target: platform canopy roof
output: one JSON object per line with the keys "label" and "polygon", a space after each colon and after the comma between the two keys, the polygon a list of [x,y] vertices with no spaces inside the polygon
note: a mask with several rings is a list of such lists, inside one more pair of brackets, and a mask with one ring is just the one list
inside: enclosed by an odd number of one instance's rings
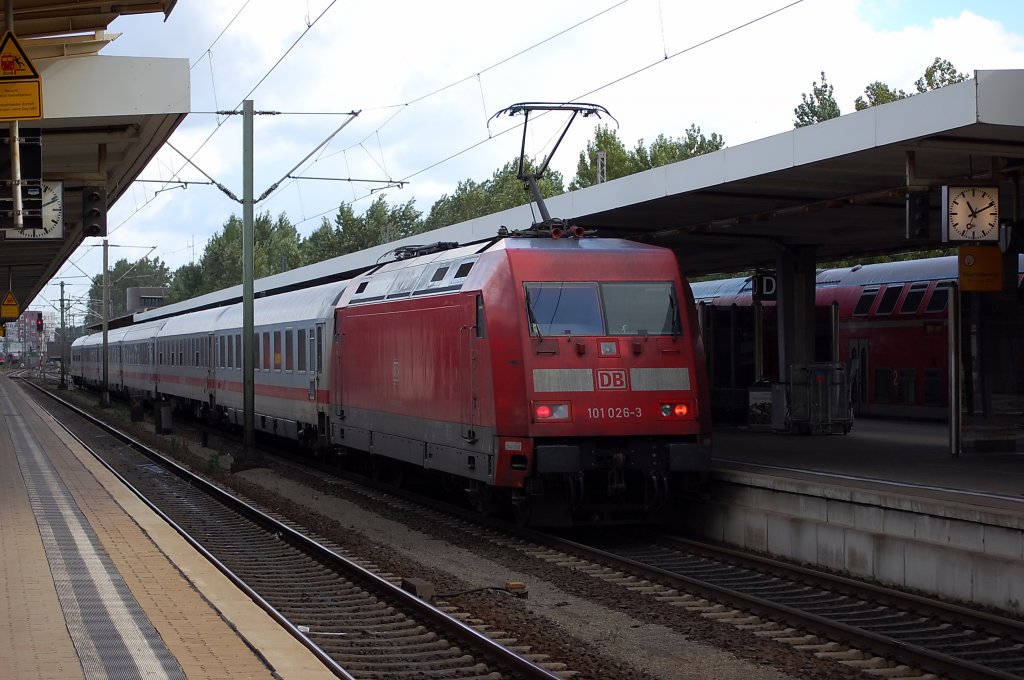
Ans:
{"label": "platform canopy roof", "polygon": [[[974,184],[998,186],[1003,219],[1020,219],[1020,180],[1024,156],[1024,70],[978,71],[973,79],[894,102],[551,198],[546,202],[551,216],[594,230],[598,235],[624,237],[673,248],[689,276],[775,267],[778,255],[813,247],[818,263],[840,258],[941,248],[941,186]],[[257,294],[330,279],[385,261],[395,247],[444,241],[469,243],[494,237],[502,225],[511,230],[528,228],[538,217],[535,206],[524,206],[262,279],[254,284]],[[907,239],[905,198],[908,188],[926,190],[930,201],[930,227],[925,238]],[[145,314],[149,318],[240,298],[240,286]]]}
{"label": "platform canopy roof", "polygon": [[[0,297],[10,290],[23,313],[28,307],[41,308],[41,303],[31,304],[40,290],[84,239],[81,216],[83,187],[103,187],[109,206],[126,191],[189,111],[188,59],[100,56],[100,50],[121,34],[108,31],[112,21],[123,15],[158,13],[169,16],[177,0],[7,0],[13,4],[13,34],[41,78],[43,119],[19,121],[19,137],[34,129],[41,129],[41,180],[64,182],[63,236],[59,238],[19,238],[6,231],[0,253]],[[0,165],[10,174],[9,145],[0,143]],[[0,135],[6,143],[10,126],[0,121]],[[11,198],[10,186],[0,186],[0,198]],[[6,14],[0,11],[0,21],[6,22]]]}

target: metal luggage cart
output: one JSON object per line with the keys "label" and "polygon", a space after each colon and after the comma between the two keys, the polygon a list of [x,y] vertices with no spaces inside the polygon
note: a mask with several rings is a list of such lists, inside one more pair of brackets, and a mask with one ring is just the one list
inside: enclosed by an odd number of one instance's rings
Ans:
{"label": "metal luggage cart", "polygon": [[852,427],[853,415],[850,400],[848,378],[845,366],[840,363],[813,363],[809,364],[794,364],[791,370],[789,417],[789,432],[820,434],[848,433]]}

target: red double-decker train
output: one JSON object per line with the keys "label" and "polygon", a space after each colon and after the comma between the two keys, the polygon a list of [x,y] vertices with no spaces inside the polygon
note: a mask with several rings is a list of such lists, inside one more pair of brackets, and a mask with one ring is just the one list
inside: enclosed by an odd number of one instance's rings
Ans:
{"label": "red double-decker train", "polygon": [[[471,245],[444,244],[398,251],[398,258],[347,280],[255,299],[255,428],[361,460],[379,473],[419,470],[440,486],[462,490],[481,510],[510,506],[522,521],[546,525],[644,519],[707,472],[711,454],[710,406],[701,341],[691,292],[671,250],[614,239],[509,236]],[[215,421],[242,424],[241,302],[126,327],[108,334],[108,390],[163,401]],[[100,385],[102,339],[95,333],[74,342],[70,370],[78,385]]]}
{"label": "red double-decker train", "polygon": [[[951,285],[958,277],[957,257],[951,256],[819,270],[816,279],[815,361],[844,363],[854,413],[861,415],[943,420],[949,416],[949,357],[948,308]],[[692,283],[693,291],[702,315],[713,402],[718,420],[735,420],[746,416],[748,388],[757,380],[779,381],[777,361],[764,361],[763,375],[756,375],[755,344],[755,316],[752,310],[752,276]],[[762,331],[764,357],[777,357],[777,328],[773,303],[764,303]],[[1006,379],[1013,380],[1020,370],[1008,370],[1020,351],[1008,346]],[[1023,296],[1020,272],[1024,272],[1024,258],[1018,258],[1018,296]],[[832,308],[835,304],[838,318],[837,338],[833,338]],[[838,347],[838,356],[832,357],[833,343]]]}

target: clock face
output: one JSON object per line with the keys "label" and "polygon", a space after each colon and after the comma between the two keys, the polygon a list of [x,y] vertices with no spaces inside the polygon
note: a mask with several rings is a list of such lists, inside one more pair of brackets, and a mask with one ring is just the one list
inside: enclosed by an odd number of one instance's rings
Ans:
{"label": "clock face", "polygon": [[949,240],[964,241],[996,241],[999,235],[998,194],[996,188],[984,187],[949,187],[947,201],[948,214],[947,219]]}
{"label": "clock face", "polygon": [[24,229],[20,231],[11,230],[7,233],[6,238],[63,238],[64,217],[63,212],[63,181],[42,181],[41,227],[34,229]]}

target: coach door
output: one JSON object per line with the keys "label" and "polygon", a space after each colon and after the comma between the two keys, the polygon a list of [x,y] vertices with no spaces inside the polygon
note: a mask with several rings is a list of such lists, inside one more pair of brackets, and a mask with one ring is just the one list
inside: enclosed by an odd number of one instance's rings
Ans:
{"label": "coach door", "polygon": [[460,350],[460,405],[461,435],[463,439],[470,443],[476,442],[478,438],[477,428],[479,423],[478,378],[479,342],[486,335],[483,319],[482,295],[463,295],[460,302],[462,323],[459,334]]}
{"label": "coach door", "polygon": [[850,356],[848,362],[848,377],[850,384],[851,407],[856,415],[865,415],[869,413],[868,388],[868,373],[869,339],[850,339]]}
{"label": "coach door", "polygon": [[211,407],[216,407],[216,380],[215,367],[217,363],[215,359],[216,339],[213,333],[208,333],[206,340],[205,356],[206,370],[206,389]]}
{"label": "coach door", "polygon": [[[312,401],[318,400],[319,386],[321,383],[325,360],[324,351],[325,323],[317,323],[315,337],[309,337],[310,346],[309,359],[312,364],[310,373],[311,377],[309,385],[309,399]],[[318,411],[324,411],[324,404],[318,403]]]}

